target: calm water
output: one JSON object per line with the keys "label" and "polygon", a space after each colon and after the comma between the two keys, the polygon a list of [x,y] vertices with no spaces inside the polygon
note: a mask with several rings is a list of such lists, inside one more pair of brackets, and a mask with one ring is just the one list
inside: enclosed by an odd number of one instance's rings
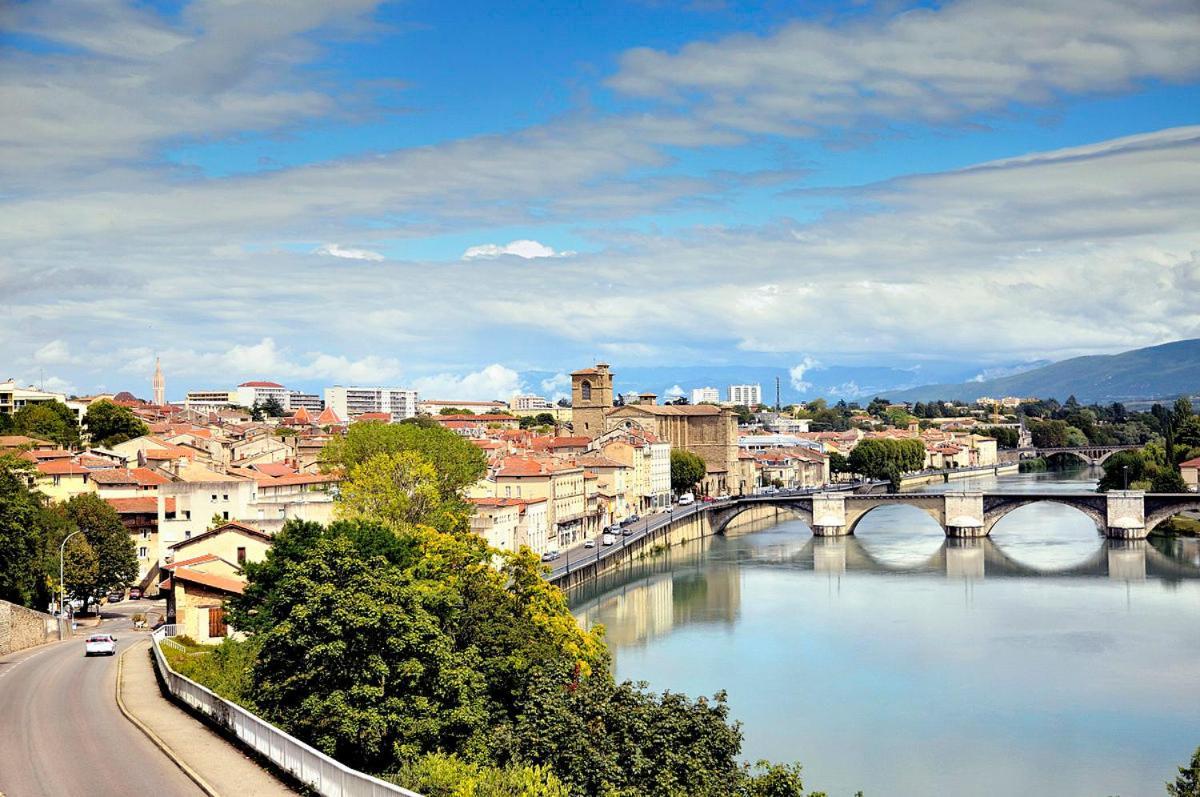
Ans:
{"label": "calm water", "polygon": [[[814,539],[802,521],[771,524],[675,548],[665,556],[586,588],[573,597],[574,610],[585,625],[604,623],[615,652],[618,676],[696,695],[727,689],[733,713],[745,725],[744,757],[801,761],[808,787],[847,796],[862,788],[869,797],[948,795],[1163,795],[1163,783],[1200,743],[1200,542],[1106,544],[1088,518],[1067,506],[1044,504],[1020,508],[997,524],[990,539],[953,546],[929,517],[910,507],[882,507],[863,519],[852,538]],[[1033,474],[972,483],[976,490],[1089,490],[1095,482],[1080,474]]]}

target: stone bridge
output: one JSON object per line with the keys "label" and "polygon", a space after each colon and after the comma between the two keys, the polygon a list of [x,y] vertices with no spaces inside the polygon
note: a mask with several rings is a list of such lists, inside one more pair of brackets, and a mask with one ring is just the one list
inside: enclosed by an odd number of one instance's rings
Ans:
{"label": "stone bridge", "polygon": [[1111,491],[1107,493],[989,493],[963,492],[865,495],[841,493],[818,493],[795,496],[784,495],[746,497],[715,505],[709,509],[712,533],[720,533],[739,514],[754,506],[776,506],[794,512],[807,522],[816,537],[851,535],[863,517],[881,506],[907,505],[920,509],[932,517],[950,538],[984,537],[1007,514],[1023,506],[1044,501],[1072,506],[1091,518],[1102,535],[1112,539],[1144,539],[1157,526],[1173,515],[1186,510],[1200,511],[1200,494],[1149,494],[1139,491]]}
{"label": "stone bridge", "polygon": [[1018,453],[1019,459],[1030,459],[1038,457],[1050,457],[1058,455],[1064,455],[1074,457],[1079,459],[1089,466],[1100,466],[1110,457],[1119,451],[1139,449],[1140,445],[1091,445],[1076,447],[1032,447],[1019,449]]}

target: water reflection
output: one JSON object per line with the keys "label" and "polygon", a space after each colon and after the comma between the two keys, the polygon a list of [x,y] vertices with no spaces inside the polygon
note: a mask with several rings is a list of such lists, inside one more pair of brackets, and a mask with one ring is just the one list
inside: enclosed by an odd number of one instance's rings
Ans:
{"label": "water reflection", "polygon": [[[991,795],[1000,781],[1007,792],[1031,795],[1160,794],[1162,782],[1200,741],[1200,540],[1152,538],[1148,541],[1105,540],[1086,517],[1040,504],[1010,514],[989,539],[948,539],[938,530],[931,534],[925,516],[878,510],[865,518],[854,537],[814,537],[802,521],[746,525],[722,537],[692,541],[578,590],[570,598],[581,623],[606,625],[619,676],[699,695],[728,688],[734,716],[745,724],[744,756],[802,761],[809,786],[834,793]],[[1041,474],[1002,485],[1019,491],[1079,491],[1090,486]]]}

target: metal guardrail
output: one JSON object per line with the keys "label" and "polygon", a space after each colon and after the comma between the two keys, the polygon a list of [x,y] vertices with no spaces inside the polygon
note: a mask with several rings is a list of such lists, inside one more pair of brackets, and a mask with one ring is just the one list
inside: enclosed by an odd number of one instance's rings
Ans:
{"label": "metal guardrail", "polygon": [[173,697],[206,716],[233,734],[244,744],[324,797],[382,797],[386,795],[400,795],[404,797],[423,797],[417,793],[352,769],[288,734],[244,708],[221,697],[205,687],[175,671],[167,661],[159,645],[176,634],[177,625],[163,625],[152,633],[152,648],[157,665],[169,692]]}

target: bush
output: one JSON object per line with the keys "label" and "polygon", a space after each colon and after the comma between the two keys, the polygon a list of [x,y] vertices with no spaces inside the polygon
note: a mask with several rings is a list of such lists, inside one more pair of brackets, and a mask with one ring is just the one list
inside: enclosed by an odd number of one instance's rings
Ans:
{"label": "bush", "polygon": [[457,756],[443,753],[430,753],[404,766],[395,773],[384,775],[382,779],[429,797],[568,797],[570,791],[547,767],[511,765],[504,768],[478,765],[464,761]]}

